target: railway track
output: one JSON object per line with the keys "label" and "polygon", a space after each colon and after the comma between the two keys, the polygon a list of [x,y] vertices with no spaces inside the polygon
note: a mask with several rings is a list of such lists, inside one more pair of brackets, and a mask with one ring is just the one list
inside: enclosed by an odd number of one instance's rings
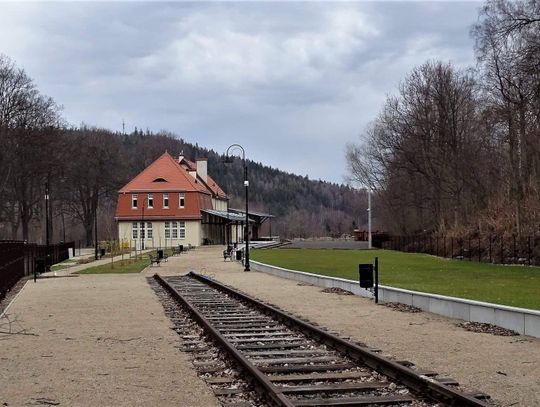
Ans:
{"label": "railway track", "polygon": [[[187,311],[205,333],[237,367],[242,373],[242,384],[238,385],[238,380],[224,377],[210,380],[215,384],[220,384],[218,395],[232,395],[254,389],[260,396],[261,403],[276,406],[441,406],[487,406],[487,395],[480,393],[463,393],[457,387],[458,383],[451,379],[437,378],[436,373],[417,370],[410,362],[390,360],[372,350],[339,337],[301,319],[206,277],[192,272],[185,276],[166,277],[154,276],[155,280],[168,292],[171,297]],[[209,352],[209,347],[194,339],[189,352]],[[207,355],[207,366],[212,366],[217,356],[215,352]],[[241,403],[230,403],[238,407],[251,404]],[[189,339],[196,336],[184,336],[189,346]]]}

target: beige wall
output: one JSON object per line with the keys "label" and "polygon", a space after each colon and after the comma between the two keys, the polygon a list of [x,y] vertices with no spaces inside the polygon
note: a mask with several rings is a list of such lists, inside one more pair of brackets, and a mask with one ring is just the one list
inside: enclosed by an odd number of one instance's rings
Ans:
{"label": "beige wall", "polygon": [[[190,244],[194,246],[200,246],[202,241],[202,230],[200,220],[186,220],[185,223],[185,239],[165,239],[165,221],[156,221],[152,220],[152,232],[153,238],[151,239],[146,237],[144,241],[145,248],[172,247],[170,246],[185,245]],[[132,247],[140,248],[140,238],[136,239],[132,239],[132,225],[133,221],[118,221],[118,227],[119,239]]]}
{"label": "beige wall", "polygon": [[213,209],[216,210],[223,211],[227,211],[227,202],[228,201],[219,199],[213,198],[212,197],[212,201]]}

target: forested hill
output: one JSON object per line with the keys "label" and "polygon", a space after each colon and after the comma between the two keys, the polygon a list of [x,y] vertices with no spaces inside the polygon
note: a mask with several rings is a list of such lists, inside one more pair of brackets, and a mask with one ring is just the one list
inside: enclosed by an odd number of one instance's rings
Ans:
{"label": "forested hill", "polygon": [[[166,151],[175,157],[183,153],[186,158],[193,160],[200,157],[208,158],[208,172],[231,197],[230,207],[242,208],[244,204],[243,169],[241,160],[237,159],[231,164],[224,164],[222,155],[186,141],[171,134],[135,131],[130,135],[84,126],[79,128],[64,129],[57,127],[47,127],[40,131],[18,131],[4,128],[3,138],[7,141],[0,157],[2,180],[6,191],[3,203],[0,207],[0,239],[23,239],[32,242],[43,242],[45,234],[45,184],[49,185],[49,217],[52,221],[51,233],[54,241],[64,240],[82,240],[91,245],[93,238],[94,214],[98,212],[98,230],[100,239],[112,239],[118,237],[114,217],[118,190]],[[344,233],[350,233],[356,224],[365,222],[365,199],[361,193],[344,186],[290,174],[248,160],[250,187],[250,208],[255,211],[268,212],[276,216],[272,223],[272,233],[285,237],[338,236]],[[267,228],[262,230],[262,235],[269,232]]]}
{"label": "forested hill", "polygon": [[[366,222],[366,200],[363,194],[346,186],[319,180],[311,180],[306,177],[292,174],[252,161],[248,160],[250,206],[253,210],[270,213],[276,216],[272,226],[272,233],[278,233],[286,237],[327,236],[338,236],[344,233],[351,233],[354,225]],[[232,164],[223,164],[223,155],[169,134],[154,134],[137,131],[129,135],[123,135],[123,148],[131,160],[131,164],[126,172],[127,179],[131,178],[165,151],[176,157],[182,152],[187,159],[194,160],[199,157],[208,157],[208,172],[231,197],[230,207],[242,208],[244,204],[243,167],[241,159],[235,159]]]}

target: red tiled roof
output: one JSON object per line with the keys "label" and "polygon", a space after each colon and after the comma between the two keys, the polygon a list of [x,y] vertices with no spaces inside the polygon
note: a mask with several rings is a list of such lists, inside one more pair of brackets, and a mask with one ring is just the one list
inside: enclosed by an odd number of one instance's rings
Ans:
{"label": "red tiled roof", "polygon": [[[166,152],[135,177],[135,178],[119,190],[120,193],[128,192],[147,191],[196,191],[206,193],[210,193],[205,186],[190,175],[170,154]],[[161,178],[166,182],[155,182]]]}
{"label": "red tiled roof", "polygon": [[209,176],[207,176],[207,184],[214,194],[218,195],[221,198],[226,199],[228,198],[226,194],[214,180]]}
{"label": "red tiled roof", "polygon": [[[226,194],[214,180],[208,175],[207,174],[207,179],[206,183],[211,192],[221,198],[226,199],[229,197]],[[180,164],[185,164],[188,170],[195,171],[197,167],[196,162],[191,161],[184,157],[182,157]]]}

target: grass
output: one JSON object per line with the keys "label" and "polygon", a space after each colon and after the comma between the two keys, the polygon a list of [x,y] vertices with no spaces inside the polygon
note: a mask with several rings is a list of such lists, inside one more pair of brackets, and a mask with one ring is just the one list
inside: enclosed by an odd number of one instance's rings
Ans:
{"label": "grass", "polygon": [[51,266],[51,271],[58,271],[64,269],[66,269],[75,265],[76,263],[77,262],[72,259],[67,259],[59,263],[57,263]]}
{"label": "grass", "polygon": [[540,310],[540,268],[534,267],[495,265],[458,260],[445,259],[423,254],[398,252],[389,250],[324,250],[302,249],[270,249],[253,251],[251,256],[254,260],[290,269],[354,280],[358,280],[358,263],[372,263],[375,256],[379,256],[379,275],[381,284],[396,287],[512,306]]}
{"label": "grass", "polygon": [[125,273],[137,273],[141,272],[144,268],[148,266],[150,262],[149,263],[148,255],[144,255],[140,258],[136,260],[132,257],[131,262],[126,258],[123,262],[123,266],[121,261],[115,261],[113,264],[115,268],[111,269],[111,264],[112,263],[108,262],[102,265],[96,266],[83,270],[79,271],[78,274],[102,274]]}

